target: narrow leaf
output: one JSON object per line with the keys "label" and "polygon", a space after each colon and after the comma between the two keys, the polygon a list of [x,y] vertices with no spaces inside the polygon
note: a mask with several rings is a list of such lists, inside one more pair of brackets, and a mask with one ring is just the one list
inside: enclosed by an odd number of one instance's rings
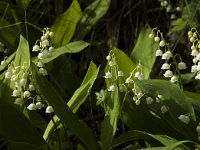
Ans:
{"label": "narrow leaf", "polygon": [[54,110],[56,114],[61,120],[63,122],[66,124],[70,131],[76,135],[88,149],[89,150],[98,150],[96,140],[90,129],[88,128],[84,122],[78,120],[59,94],[54,88],[54,87],[50,85],[46,78],[40,76],[35,65],[33,64],[32,63],[33,77],[37,88],[44,97],[54,109]]}

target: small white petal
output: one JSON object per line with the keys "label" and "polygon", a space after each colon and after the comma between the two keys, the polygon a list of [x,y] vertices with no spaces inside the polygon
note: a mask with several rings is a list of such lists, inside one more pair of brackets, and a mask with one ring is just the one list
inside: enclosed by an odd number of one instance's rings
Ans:
{"label": "small white petal", "polygon": [[172,76],[170,80],[170,82],[174,83],[178,81],[178,80],[177,76]]}
{"label": "small white petal", "polygon": [[46,109],[45,113],[50,113],[54,112],[54,110],[52,106],[48,106]]}
{"label": "small white petal", "polygon": [[41,102],[37,102],[36,105],[37,109],[40,109],[44,107],[44,104]]}
{"label": "small white petal", "polygon": [[112,77],[112,74],[110,72],[106,72],[105,76],[103,77],[107,79]]}
{"label": "small white petal", "polygon": [[161,49],[157,49],[159,50],[156,50],[156,56],[162,56],[163,55],[163,51]]}
{"label": "small white petal", "polygon": [[18,90],[14,90],[12,96],[15,97],[19,96],[20,95],[20,91]]}
{"label": "small white petal", "polygon": [[27,108],[27,109],[32,110],[36,110],[37,108],[37,106],[33,103],[31,103]]}
{"label": "small white petal", "polygon": [[32,51],[35,52],[40,50],[40,47],[38,45],[34,45]]}
{"label": "small white petal", "polygon": [[10,72],[6,72],[5,74],[5,78],[8,79],[10,79],[12,76]]}
{"label": "small white petal", "polygon": [[170,70],[168,70],[163,74],[166,78],[171,77],[173,76],[173,72]]}
{"label": "small white petal", "polygon": [[23,94],[25,99],[26,98],[27,98],[31,96],[31,93],[29,91],[25,91]]}
{"label": "small white petal", "polygon": [[180,62],[178,65],[178,69],[182,70],[187,68],[185,63],[184,62]]}
{"label": "small white petal", "polygon": [[164,63],[161,68],[162,69],[170,69],[170,65],[168,63]]}

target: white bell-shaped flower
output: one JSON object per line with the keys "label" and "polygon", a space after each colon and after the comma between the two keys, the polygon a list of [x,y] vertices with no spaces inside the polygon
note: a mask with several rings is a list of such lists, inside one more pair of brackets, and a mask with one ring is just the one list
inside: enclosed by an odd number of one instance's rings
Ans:
{"label": "white bell-shaped flower", "polygon": [[45,113],[50,113],[54,112],[54,110],[52,106],[48,106],[46,109]]}
{"label": "white bell-shaped flower", "polygon": [[29,91],[25,91],[23,94],[24,98],[27,98],[31,96],[31,93]]}
{"label": "white bell-shaped flower", "polygon": [[173,83],[177,82],[178,80],[177,75],[176,77],[175,75],[171,77],[170,82]]}
{"label": "white bell-shaped flower", "polygon": [[171,77],[173,76],[173,72],[170,70],[168,70],[163,74],[166,78]]}
{"label": "white bell-shaped flower", "polygon": [[36,110],[37,108],[36,104],[32,103],[28,105],[30,106],[27,107],[28,110]]}
{"label": "white bell-shaped flower", "polygon": [[110,73],[109,71],[107,72],[106,73],[104,77],[105,78],[107,79],[112,77],[111,71]]}
{"label": "white bell-shaped flower", "polygon": [[39,51],[40,49],[41,48],[37,45],[34,45],[32,51],[35,52]]}
{"label": "white bell-shaped flower", "polygon": [[115,85],[111,85],[108,89],[108,91],[116,91],[116,87],[117,88]]}
{"label": "white bell-shaped flower", "polygon": [[171,58],[172,56],[171,51],[169,51],[165,52],[162,56],[162,59],[167,60]]}
{"label": "white bell-shaped flower", "polygon": [[162,69],[170,69],[170,65],[168,63],[164,63],[161,68]]}
{"label": "white bell-shaped flower", "polygon": [[162,56],[163,55],[163,51],[161,49],[157,49],[159,50],[156,50],[156,54],[154,55],[158,56]]}
{"label": "white bell-shaped flower", "polygon": [[182,70],[187,68],[185,63],[184,62],[180,62],[179,64],[178,62],[178,69]]}
{"label": "white bell-shaped flower", "polygon": [[41,102],[37,102],[36,105],[37,109],[40,109],[44,107],[44,104]]}
{"label": "white bell-shaped flower", "polygon": [[19,90],[15,89],[12,94],[13,97],[21,96],[19,95],[21,94]]}
{"label": "white bell-shaped flower", "polygon": [[140,72],[136,72],[134,76],[136,78],[140,80],[144,80],[142,79],[144,78],[142,73]]}
{"label": "white bell-shaped flower", "polygon": [[29,84],[29,90],[31,91],[35,91],[35,88],[33,84]]}
{"label": "white bell-shaped flower", "polygon": [[5,78],[8,79],[10,79],[12,76],[10,72],[6,72],[5,74]]}
{"label": "white bell-shaped flower", "polygon": [[191,52],[191,56],[197,56],[199,52],[196,50],[192,50]]}

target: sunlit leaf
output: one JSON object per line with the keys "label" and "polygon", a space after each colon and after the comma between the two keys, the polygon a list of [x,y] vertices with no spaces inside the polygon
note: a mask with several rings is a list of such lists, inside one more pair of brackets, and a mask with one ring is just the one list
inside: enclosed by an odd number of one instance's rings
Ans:
{"label": "sunlit leaf", "polygon": [[149,38],[149,34],[153,31],[152,30],[148,25],[144,27],[142,31],[141,31],[136,44],[131,54],[131,59],[137,64],[141,63],[140,64],[142,65],[142,69],[144,76],[145,79],[148,79],[155,61],[156,58],[155,53],[158,47],[158,43],[157,43],[152,39]]}
{"label": "sunlit leaf", "polygon": [[81,9],[77,0],[73,0],[72,4],[70,5],[69,9],[68,9],[59,17],[57,19],[53,25],[51,29],[51,30],[54,34],[54,37],[52,39],[53,44],[55,47],[62,46],[66,45],[71,39],[71,38],[73,35],[74,34],[77,22],[79,21],[82,15]]}
{"label": "sunlit leaf", "polygon": [[96,140],[94,136],[91,131],[84,122],[78,120],[71,110],[67,105],[59,94],[49,82],[45,78],[40,76],[35,65],[32,64],[34,82],[36,86],[40,92],[53,108],[56,114],[61,120],[63,122],[66,124],[70,131],[76,135],[89,150],[95,150],[97,149],[97,145]]}
{"label": "sunlit leaf", "polygon": [[[56,49],[52,52],[50,57],[42,59],[41,62],[46,63],[47,63],[62,55],[62,54],[69,53],[77,53],[81,51],[89,45],[89,43],[82,41],[75,41],[77,42],[72,42],[67,44],[67,45],[60,47]],[[33,58],[33,61],[37,61],[37,58]]]}

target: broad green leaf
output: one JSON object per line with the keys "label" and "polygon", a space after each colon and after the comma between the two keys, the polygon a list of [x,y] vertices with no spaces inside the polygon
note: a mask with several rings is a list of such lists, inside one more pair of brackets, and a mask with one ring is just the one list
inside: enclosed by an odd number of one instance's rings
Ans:
{"label": "broad green leaf", "polygon": [[132,62],[132,61],[123,51],[116,48],[113,49],[113,51],[115,56],[115,60],[116,59],[119,70],[122,70],[124,72],[125,76],[126,77],[130,76],[130,73],[134,70],[136,66],[135,63]]}
{"label": "broad green leaf", "polygon": [[12,105],[9,104],[1,98],[0,101],[0,135],[7,140],[11,142],[24,142],[32,144],[38,146],[45,144],[44,140],[42,138],[36,130],[37,129],[34,129],[28,119],[19,111]]}
{"label": "broad green leaf", "polygon": [[74,39],[79,40],[83,39],[88,33],[91,29],[97,22],[107,11],[110,5],[111,1],[112,0],[96,0],[88,6],[83,12],[83,15],[77,27],[76,31],[74,35]]}
{"label": "broad green leaf", "polygon": [[[85,77],[80,87],[75,92],[72,97],[67,104],[73,112],[76,112],[80,106],[86,99],[89,94],[90,90],[96,79],[98,74],[99,68],[97,68],[95,64],[92,62],[91,62]],[[44,136],[43,134],[44,139],[47,139],[50,133],[54,130],[54,126],[52,121],[50,121],[45,131]],[[57,125],[61,124],[60,123],[60,119],[56,116],[54,116],[54,119]]]}
{"label": "broad green leaf", "polygon": [[40,92],[53,108],[56,114],[60,119],[62,122],[66,124],[70,131],[76,135],[88,149],[89,150],[97,150],[98,148],[96,140],[90,129],[88,128],[84,122],[78,120],[71,110],[67,105],[59,94],[54,88],[54,87],[50,85],[46,78],[40,76],[35,65],[33,64],[32,63],[33,77],[33,78],[35,85]]}
{"label": "broad green leaf", "polygon": [[20,36],[20,40],[19,45],[17,49],[15,58],[13,62],[15,66],[23,66],[25,62],[26,63],[29,65],[30,65],[30,55],[28,42],[21,34]]}
{"label": "broad green leaf", "polygon": [[144,81],[135,80],[136,85],[140,87],[145,92],[153,94],[156,96],[158,93],[164,96],[165,100],[172,100],[176,102],[179,105],[186,111],[191,114],[191,116],[195,121],[195,117],[193,108],[191,104],[186,101],[184,93],[180,90],[178,86],[173,84],[168,81],[162,80],[158,80],[155,79],[151,80],[142,80]]}
{"label": "broad green leaf", "polygon": [[0,71],[4,70],[10,62],[14,59],[15,55],[15,52],[13,53],[6,59],[7,65],[0,65]]}
{"label": "broad green leaf", "polygon": [[148,79],[150,75],[152,68],[156,59],[155,53],[158,47],[158,43],[154,43],[156,42],[154,40],[149,38],[149,34],[153,31],[152,30],[148,25],[144,27],[142,31],[141,31],[136,44],[131,54],[131,59],[135,62],[133,63],[139,64],[139,62],[142,66],[142,68],[145,80],[146,79]]}
{"label": "broad green leaf", "polygon": [[102,145],[102,149],[105,150],[109,150],[111,146],[112,141],[115,135],[117,128],[118,119],[119,115],[120,104],[119,103],[119,93],[117,85],[118,84],[116,78],[117,80],[118,75],[117,68],[116,66],[111,66],[111,72],[112,76],[111,80],[113,80],[112,86],[113,84],[116,88],[117,87],[114,91],[107,93],[109,94],[108,98],[109,97],[106,104],[104,121],[102,122],[101,127],[101,131],[100,138]]}
{"label": "broad green leaf", "polygon": [[105,115],[104,120],[102,123],[101,133],[100,137],[102,144],[103,150],[109,150],[110,147],[112,142],[113,138],[114,137],[116,132],[118,119],[119,113],[119,99],[118,90],[117,90],[113,92],[112,91],[111,96],[109,100],[108,98],[107,111]]}
{"label": "broad green leaf", "polygon": [[[82,41],[75,41],[77,42],[72,42],[67,44],[67,45],[60,47],[56,49],[52,52],[50,57],[42,59],[41,61],[44,63],[47,63],[62,55],[62,54],[69,53],[77,53],[81,51],[89,45],[89,43]],[[37,59],[38,58],[34,58],[33,61],[36,61]]]}
{"label": "broad green leaf", "polygon": [[[145,80],[143,81],[135,80],[135,84],[139,87],[140,90],[149,95],[154,99],[154,103],[147,105],[145,100],[146,96],[141,99],[141,104],[137,107],[131,97],[127,97],[127,100],[125,101],[123,110],[125,123],[133,130],[141,130],[152,133],[161,134],[165,134],[174,138],[183,139],[188,139],[196,141],[197,139],[197,135],[195,129],[196,124],[194,112],[192,105],[188,102],[183,92],[175,85],[167,81],[157,80]],[[190,120],[189,124],[185,124],[178,119],[178,117],[183,114],[190,114]],[[164,95],[165,100],[160,103],[156,103],[155,101],[157,94]],[[166,106],[168,110],[165,114],[161,112],[161,106]],[[145,125],[148,124],[148,126]],[[154,127],[157,126],[157,128]]]}
{"label": "broad green leaf", "polygon": [[68,105],[74,113],[75,112],[76,112],[80,106],[85,100],[87,98],[91,88],[94,83],[95,79],[96,80],[99,70],[99,68],[97,69],[96,65],[92,62],[91,61],[89,68],[83,81],[80,87],[81,88],[78,88],[75,92],[72,97],[67,104],[68,104]]}
{"label": "broad green leaf", "polygon": [[52,39],[53,45],[56,47],[63,46],[67,44],[71,39],[75,31],[76,25],[77,23],[80,19],[82,15],[81,9],[77,0],[73,0],[72,4],[70,5],[69,9],[66,10],[64,14],[63,14],[59,17],[57,19],[53,25],[51,29],[51,30],[54,34],[54,37]]}

